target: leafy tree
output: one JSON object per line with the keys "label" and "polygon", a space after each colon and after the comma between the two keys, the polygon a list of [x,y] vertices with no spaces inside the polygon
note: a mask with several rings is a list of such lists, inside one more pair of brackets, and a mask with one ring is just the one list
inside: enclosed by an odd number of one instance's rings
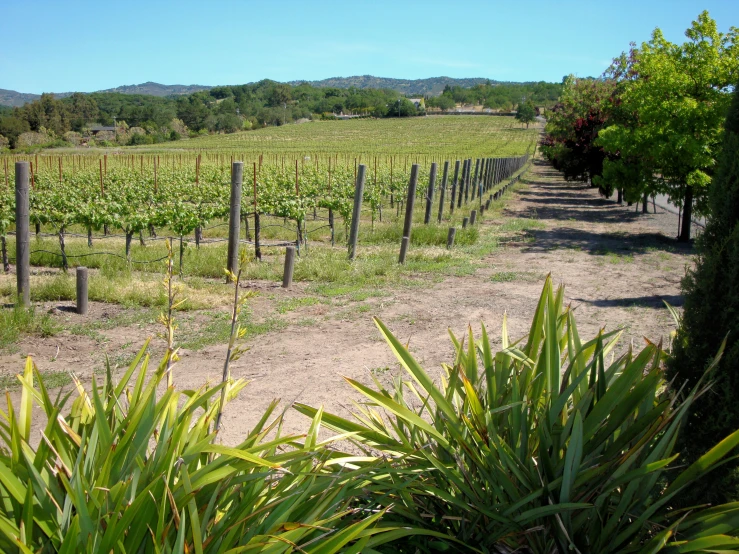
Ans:
{"label": "leafy tree", "polygon": [[387,117],[406,117],[418,115],[418,111],[414,103],[406,98],[399,98],[388,105]]}
{"label": "leafy tree", "polygon": [[688,40],[680,46],[666,40],[659,29],[655,30],[650,41],[620,57],[611,69],[611,74],[623,84],[619,96],[622,110],[631,115],[629,125],[621,123],[601,134],[603,148],[614,157],[605,164],[631,164],[630,158],[618,156],[623,151],[636,152],[652,170],[648,187],[664,190],[674,202],[683,204],[684,217],[679,240],[689,241],[694,199],[700,212],[704,212],[705,192],[711,181],[722,136],[722,123],[729,105],[731,88],[739,79],[739,32],[733,26],[727,34],[719,33],[715,22],[705,10],[685,33]]}
{"label": "leafy tree", "polygon": [[10,148],[15,148],[19,136],[24,133],[30,131],[30,127],[27,121],[21,117],[14,114],[12,115],[0,118],[0,134],[4,135],[9,140]]}
{"label": "leafy tree", "polygon": [[[688,273],[683,282],[685,305],[684,314],[674,344],[674,356],[669,366],[669,377],[674,380],[674,386],[690,388],[699,380],[709,360],[718,350],[723,338],[728,338],[724,356],[712,375],[714,383],[712,389],[693,405],[688,422],[680,437],[679,449],[687,454],[687,461],[694,461],[711,441],[718,441],[739,427],[739,311],[739,91],[734,91],[731,108],[725,124],[725,134],[717,171],[709,190],[708,200],[710,211],[704,233],[697,239],[698,257],[695,269]],[[739,465],[736,460],[713,479],[712,483],[693,491],[692,502],[715,502],[723,499],[734,501],[739,497]]]}
{"label": "leafy tree", "polygon": [[[557,169],[563,171],[565,179],[596,182],[598,177],[602,174],[605,154],[600,145],[596,144],[599,134],[610,120],[613,110],[614,81],[607,79],[580,79],[570,76],[564,80],[563,92],[560,101],[553,109],[547,121],[545,138],[542,144],[544,153]],[[604,189],[604,194],[609,195],[612,190]]]}
{"label": "leafy tree", "polygon": [[525,123],[527,128],[531,122],[535,121],[536,117],[536,110],[532,102],[530,100],[523,103],[524,104],[519,104],[515,119],[521,122],[521,123]]}

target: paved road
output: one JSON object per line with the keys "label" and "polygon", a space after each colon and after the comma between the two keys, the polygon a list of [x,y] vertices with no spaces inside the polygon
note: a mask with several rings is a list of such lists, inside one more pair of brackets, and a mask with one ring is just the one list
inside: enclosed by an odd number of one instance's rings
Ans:
{"label": "paved road", "polygon": [[[680,208],[671,203],[666,195],[662,194],[656,196],[655,200],[656,204],[665,210],[675,214],[680,214],[681,212]],[[701,216],[694,216],[693,219],[693,223],[701,227],[705,228],[705,218]]]}

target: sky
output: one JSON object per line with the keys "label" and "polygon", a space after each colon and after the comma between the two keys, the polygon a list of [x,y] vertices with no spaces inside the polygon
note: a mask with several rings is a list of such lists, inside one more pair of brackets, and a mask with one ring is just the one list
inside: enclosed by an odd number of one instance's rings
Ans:
{"label": "sky", "polygon": [[723,33],[733,24],[739,26],[739,0],[601,0],[415,1],[355,0],[189,1],[166,2],[161,0],[77,1],[0,0],[0,88],[29,93],[78,91],[88,92],[149,81],[166,84],[207,85],[245,84],[267,78],[279,81],[306,80],[363,75],[411,79],[441,76],[482,77],[503,81],[559,81],[569,73],[582,77],[600,75],[630,43],[647,41],[657,26],[671,42],[684,42],[684,32],[701,11],[708,10]]}

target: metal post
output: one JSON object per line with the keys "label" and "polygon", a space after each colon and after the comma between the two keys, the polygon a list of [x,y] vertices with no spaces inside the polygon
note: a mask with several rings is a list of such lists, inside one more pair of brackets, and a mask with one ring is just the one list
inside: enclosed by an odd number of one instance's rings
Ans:
{"label": "metal post", "polygon": [[16,206],[15,210],[16,238],[16,264],[18,300],[26,307],[30,307],[30,246],[29,223],[29,162],[15,162],[15,194]]}
{"label": "metal post", "polygon": [[238,271],[238,257],[240,226],[241,204],[243,176],[243,162],[232,162],[230,205],[227,269],[232,272]]}
{"label": "metal post", "polygon": [[80,266],[76,268],[76,312],[81,315],[86,315],[88,311],[88,268]]}
{"label": "metal post", "polygon": [[285,288],[289,288],[292,283],[294,268],[295,256],[296,250],[294,246],[286,246],[286,252],[284,269],[282,287]]}
{"label": "metal post", "polygon": [[349,259],[354,260],[356,256],[357,242],[361,211],[361,206],[363,198],[363,192],[365,181],[366,166],[364,164],[360,164],[358,168],[355,186],[354,204],[353,209],[349,242]]}
{"label": "metal post", "polygon": [[432,162],[430,170],[429,182],[426,199],[426,207],[424,219],[424,224],[428,224],[430,220],[433,201],[434,195],[434,190],[437,171],[437,164]]}

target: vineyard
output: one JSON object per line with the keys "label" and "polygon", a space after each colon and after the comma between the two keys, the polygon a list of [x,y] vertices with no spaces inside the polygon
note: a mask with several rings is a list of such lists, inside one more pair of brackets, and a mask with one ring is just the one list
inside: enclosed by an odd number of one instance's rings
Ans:
{"label": "vineyard", "polygon": [[[440,246],[446,244],[448,222],[466,223],[460,215],[463,205],[474,202],[484,210],[487,199],[482,197],[519,169],[534,150],[533,134],[512,129],[496,134],[499,125],[487,123],[488,135],[483,134],[475,148],[470,137],[479,128],[468,129],[466,134],[454,134],[447,118],[427,127],[449,132],[450,142],[433,145],[425,153],[388,155],[382,153],[391,142],[404,145],[404,137],[388,134],[391,127],[378,128],[387,144],[375,136],[363,143],[354,135],[367,121],[317,123],[333,133],[333,140],[361,150],[338,149],[334,154],[312,149],[301,129],[313,128],[314,124],[271,130],[267,137],[256,132],[235,135],[235,139],[261,135],[265,152],[223,150],[219,139],[190,140],[190,144],[215,142],[219,148],[192,152],[135,153],[131,150],[106,154],[7,156],[2,159],[4,186],[0,187],[0,236],[4,269],[14,262],[14,247],[16,162],[29,162],[29,222],[37,241],[31,251],[31,265],[66,268],[80,265],[159,272],[165,254],[161,240],[168,238],[178,244],[179,272],[188,271],[184,253],[194,251],[191,273],[202,277],[219,277],[226,262],[222,253],[227,241],[233,163],[241,160],[240,239],[257,260],[276,251],[271,248],[295,245],[300,255],[314,246],[345,246],[356,202],[357,176],[361,167],[363,179],[358,222],[362,220],[359,243],[401,241],[400,224],[404,220],[412,169],[417,164],[413,198],[419,200],[411,215],[431,228],[412,242]],[[485,148],[495,157],[448,159],[447,150],[467,149],[476,156]],[[460,230],[457,243],[471,240],[471,233]],[[290,152],[288,135],[301,153]],[[371,144],[375,152],[361,152],[362,144]]]}
{"label": "vineyard", "polygon": [[412,161],[426,165],[432,161],[485,156],[503,157],[521,155],[538,136],[539,129],[525,129],[511,117],[497,116],[480,117],[458,116],[434,117],[424,117],[393,119],[358,119],[343,121],[314,121],[301,124],[269,127],[255,131],[208,136],[156,145],[158,149],[225,151],[242,154],[239,158],[248,161],[254,154],[304,156],[323,158],[333,156],[354,158],[361,156],[365,163],[376,155],[385,158],[402,156],[403,161],[407,155]]}

